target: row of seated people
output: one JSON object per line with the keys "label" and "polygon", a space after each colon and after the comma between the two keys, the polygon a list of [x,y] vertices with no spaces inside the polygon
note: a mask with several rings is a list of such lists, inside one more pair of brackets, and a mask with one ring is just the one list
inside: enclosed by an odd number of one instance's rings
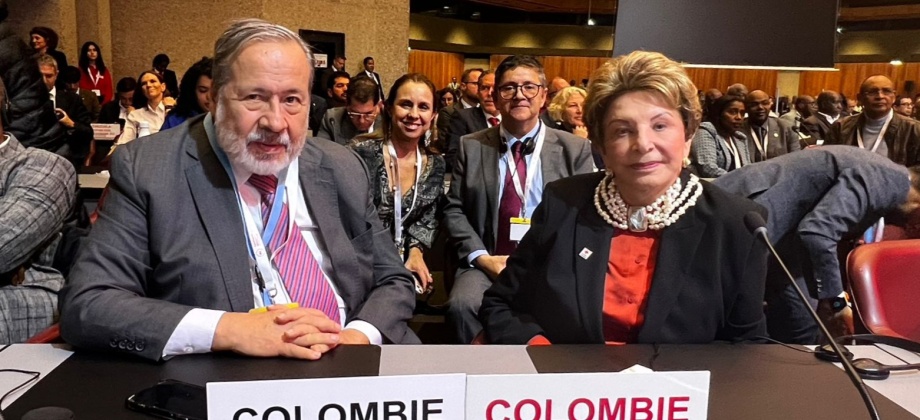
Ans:
{"label": "row of seated people", "polygon": [[[702,115],[695,88],[680,65],[658,54],[639,52],[615,59],[595,72],[588,89],[585,118],[592,144],[540,122],[547,86],[541,63],[531,56],[511,56],[479,81],[502,116],[499,125],[460,138],[447,197],[442,196],[446,162],[423,142],[436,112],[435,87],[424,75],[408,74],[396,81],[386,97],[380,129],[351,141],[352,151],[332,141],[308,140],[310,48],[292,31],[257,19],[234,22],[217,41],[211,98],[213,110],[172,129],[121,146],[113,156],[109,192],[90,235],[83,241],[60,297],[62,337],[80,347],[128,352],[156,360],[181,354],[226,350],[258,356],[278,355],[314,359],[340,344],[418,343],[408,325],[417,293],[425,293],[432,281],[424,259],[440,223],[455,243],[460,264],[449,302],[448,320],[461,343],[481,334],[496,344],[547,341],[557,343],[629,342],[702,343],[717,340],[759,340],[781,322],[766,321],[762,304],[771,287],[766,249],[743,225],[749,211],[768,216],[770,231],[788,253],[807,248],[814,275],[801,271],[829,320],[849,311],[838,304],[843,280],[828,273],[828,258],[844,235],[860,232],[880,215],[911,210],[919,203],[916,173],[881,156],[853,147],[825,147],[793,153],[731,172],[711,185],[689,171],[692,140]],[[778,305],[766,314],[791,323],[778,330],[813,329],[778,285]],[[13,136],[6,136],[4,148],[23,155],[40,151],[22,148]],[[606,172],[595,172],[591,145],[605,164]]]}

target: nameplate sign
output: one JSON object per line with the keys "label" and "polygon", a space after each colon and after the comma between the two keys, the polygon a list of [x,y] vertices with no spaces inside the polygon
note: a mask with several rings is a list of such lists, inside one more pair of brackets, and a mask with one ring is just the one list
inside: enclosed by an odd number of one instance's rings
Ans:
{"label": "nameplate sign", "polygon": [[464,418],[464,401],[466,389],[466,375],[462,374],[435,375],[363,377],[230,382],[207,383],[208,420],[235,420],[274,419],[300,420],[348,420],[352,419],[375,420],[444,420]]}
{"label": "nameplate sign", "polygon": [[626,373],[593,373],[467,376],[467,419],[501,420],[506,419],[551,420],[684,420],[706,419],[707,415],[710,379],[709,371],[688,372]]}
{"label": "nameplate sign", "polygon": [[91,126],[93,130],[94,138],[98,140],[114,140],[121,132],[121,128],[119,124],[108,124],[92,123]]}

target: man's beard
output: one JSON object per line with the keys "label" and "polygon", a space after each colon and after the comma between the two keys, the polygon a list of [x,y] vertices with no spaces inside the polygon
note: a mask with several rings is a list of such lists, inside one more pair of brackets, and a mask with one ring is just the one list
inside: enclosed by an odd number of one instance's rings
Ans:
{"label": "man's beard", "polygon": [[[291,141],[288,130],[278,134],[272,133],[257,127],[251,132],[246,135],[242,135],[236,132],[232,121],[227,117],[224,106],[218,103],[215,118],[215,129],[217,137],[217,143],[233,163],[254,174],[265,175],[277,175],[291,163],[301,152],[306,140],[306,133],[297,141]],[[266,156],[250,152],[247,145],[253,142],[263,142],[269,144],[280,144],[285,146],[287,154]]]}

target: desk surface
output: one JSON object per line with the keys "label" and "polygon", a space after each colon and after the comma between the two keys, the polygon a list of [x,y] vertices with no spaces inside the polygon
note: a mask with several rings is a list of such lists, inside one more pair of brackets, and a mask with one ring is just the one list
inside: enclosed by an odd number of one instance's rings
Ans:
{"label": "desk surface", "polygon": [[[315,362],[280,359],[254,359],[228,354],[181,356],[164,363],[152,363],[123,356],[76,352],[4,411],[7,418],[17,419],[31,409],[46,406],[61,406],[73,410],[77,419],[114,418],[125,419],[148,419],[123,407],[127,396],[160,380],[170,378],[202,385],[210,381],[366,376],[423,373],[528,373],[617,371],[638,363],[659,371],[682,370],[711,370],[710,419],[833,419],[869,418],[859,396],[842,371],[805,353],[774,345],[700,345],[560,346],[534,347],[512,346],[352,346],[339,348]],[[875,389],[873,396],[883,419],[916,419],[920,412],[920,405],[915,396],[920,386],[920,372],[907,372],[881,382],[866,382]],[[880,349],[868,347],[854,350],[857,355],[875,357],[883,363],[904,363]],[[38,355],[42,353],[35,345],[21,345]],[[32,357],[28,363],[37,363],[42,357]],[[0,364],[5,364],[4,352],[0,352]]]}

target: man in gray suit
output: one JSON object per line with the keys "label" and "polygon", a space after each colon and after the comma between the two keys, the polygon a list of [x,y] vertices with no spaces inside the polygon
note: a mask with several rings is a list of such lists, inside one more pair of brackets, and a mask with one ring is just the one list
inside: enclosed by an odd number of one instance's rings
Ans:
{"label": "man in gray suit", "polygon": [[212,93],[217,112],[195,118],[180,129],[166,131],[129,144],[114,154],[108,195],[94,228],[78,255],[62,297],[61,332],[65,340],[79,347],[127,352],[155,360],[181,354],[228,350],[254,356],[285,356],[314,360],[339,344],[418,343],[417,337],[406,327],[414,306],[413,284],[375,210],[367,172],[360,158],[340,145],[325,141],[307,141],[311,71],[311,51],[295,32],[254,18],[232,23],[216,42]]}
{"label": "man in gray suit", "polygon": [[744,99],[746,112],[748,116],[742,129],[747,138],[748,149],[750,153],[751,162],[755,163],[788,153],[799,151],[801,147],[799,138],[790,126],[776,117],[770,116],[773,100],[763,90],[753,90]]}
{"label": "man in gray suit", "polygon": [[374,81],[362,74],[358,76],[353,77],[349,83],[346,98],[347,103],[345,107],[338,107],[327,110],[316,136],[321,139],[334,140],[337,144],[345,145],[358,135],[365,134],[374,129],[382,126],[382,118],[378,112],[378,104],[381,99],[377,85]]}
{"label": "man in gray suit", "polygon": [[546,99],[546,79],[542,64],[533,56],[511,56],[502,61],[495,73],[495,87],[492,96],[502,116],[500,125],[461,138],[444,216],[444,223],[452,240],[456,245],[460,265],[449,297],[447,319],[460,343],[469,343],[483,328],[477,316],[484,292],[502,270],[520,238],[529,226],[529,222],[512,221],[512,217],[528,219],[541,199],[544,185],[554,180],[595,170],[589,142],[568,133],[550,128],[540,122],[540,111]]}
{"label": "man in gray suit", "polygon": [[[890,224],[903,223],[906,214],[920,206],[920,175],[915,168],[908,169],[870,151],[846,146],[825,146],[784,155],[764,162],[748,165],[719,177],[713,184],[730,192],[750,198],[768,209],[768,231],[780,254],[803,289],[807,285],[824,320],[840,335],[851,327],[852,313],[846,304],[838,256],[838,242],[856,239],[882,216]],[[766,295],[768,331],[773,338],[784,342],[815,344],[819,339],[819,330],[799,301],[778,265],[773,262],[769,270]]]}

